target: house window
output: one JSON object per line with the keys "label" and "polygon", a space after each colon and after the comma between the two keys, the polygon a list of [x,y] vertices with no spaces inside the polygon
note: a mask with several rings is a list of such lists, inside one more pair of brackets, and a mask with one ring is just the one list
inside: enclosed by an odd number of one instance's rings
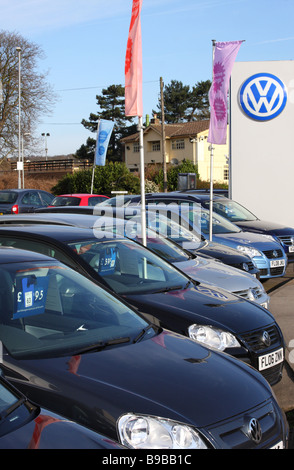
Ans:
{"label": "house window", "polygon": [[172,144],[172,148],[173,150],[184,149],[185,147],[185,143],[184,139],[176,139],[178,140],[173,140]]}
{"label": "house window", "polygon": [[160,141],[153,141],[151,145],[152,152],[155,152],[160,151]]}
{"label": "house window", "polygon": [[140,146],[138,142],[137,142],[133,144],[133,151],[134,153],[138,153],[140,150]]}

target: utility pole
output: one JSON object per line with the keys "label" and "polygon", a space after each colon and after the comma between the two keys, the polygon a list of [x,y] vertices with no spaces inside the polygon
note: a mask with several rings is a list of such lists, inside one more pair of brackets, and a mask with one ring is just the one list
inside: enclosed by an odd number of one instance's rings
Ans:
{"label": "utility pole", "polygon": [[163,80],[161,76],[160,79],[160,86],[161,106],[161,111],[162,131],[162,147],[163,167],[163,173],[164,179],[163,184],[164,188],[164,192],[167,192],[167,178],[166,157],[166,147],[165,126],[164,106],[163,87]]}

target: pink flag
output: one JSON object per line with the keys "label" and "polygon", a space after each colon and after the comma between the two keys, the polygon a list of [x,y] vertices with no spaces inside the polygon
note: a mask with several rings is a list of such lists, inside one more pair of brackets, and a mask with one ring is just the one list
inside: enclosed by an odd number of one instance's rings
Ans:
{"label": "pink flag", "polygon": [[125,62],[125,116],[137,116],[142,117],[143,113],[142,86],[142,50],[141,29],[140,14],[143,0],[133,0],[132,13],[127,46]]}
{"label": "pink flag", "polygon": [[213,76],[212,85],[209,92],[210,110],[210,124],[208,137],[207,141],[214,144],[225,144],[227,136],[227,95],[229,86],[229,82],[233,65],[241,44],[244,41],[235,41],[231,42],[216,42],[215,44],[213,66]]}

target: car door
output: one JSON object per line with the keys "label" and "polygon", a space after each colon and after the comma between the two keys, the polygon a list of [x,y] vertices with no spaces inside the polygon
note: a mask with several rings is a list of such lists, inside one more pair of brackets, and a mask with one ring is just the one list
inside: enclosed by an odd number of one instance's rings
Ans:
{"label": "car door", "polygon": [[34,212],[34,208],[42,207],[43,204],[41,199],[37,191],[29,191],[25,193],[24,194],[21,198],[19,206],[19,212]]}

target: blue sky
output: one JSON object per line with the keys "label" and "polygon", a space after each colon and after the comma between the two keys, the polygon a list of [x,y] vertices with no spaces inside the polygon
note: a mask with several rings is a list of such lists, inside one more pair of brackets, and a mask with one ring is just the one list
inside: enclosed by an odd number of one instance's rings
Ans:
{"label": "blue sky", "polygon": [[[126,46],[131,14],[132,0],[1,0],[1,30],[20,33],[26,39],[39,45],[44,52],[46,58],[39,62],[40,71],[49,71],[48,79],[59,99],[51,116],[43,116],[37,131],[36,137],[43,132],[50,133],[47,143],[49,156],[73,153],[86,141],[88,136],[96,137],[80,125],[82,119],[97,111],[96,95],[112,84],[124,84],[124,66]],[[158,103],[160,76],[166,85],[173,80],[182,81],[184,85],[192,86],[198,81],[212,79],[212,40],[222,41],[245,40],[238,53],[237,61],[294,60],[294,0],[170,0],[143,0],[141,16],[143,59],[143,92],[144,114],[152,114]]]}

